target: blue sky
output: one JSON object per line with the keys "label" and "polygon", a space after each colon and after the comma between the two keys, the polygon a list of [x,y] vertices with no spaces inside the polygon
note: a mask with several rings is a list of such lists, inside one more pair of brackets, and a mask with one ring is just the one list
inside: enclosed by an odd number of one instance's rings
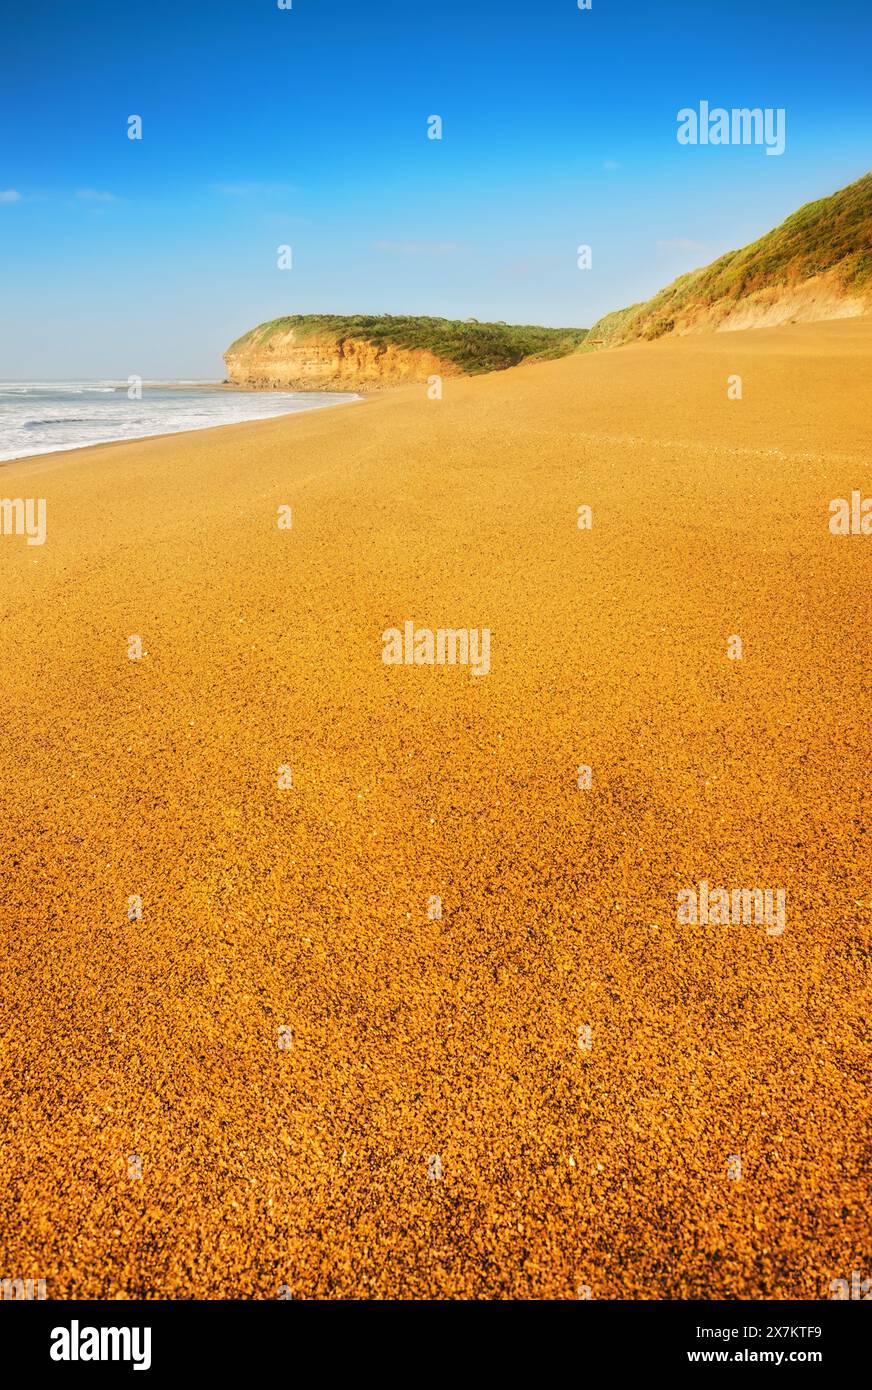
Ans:
{"label": "blue sky", "polygon": [[[50,1],[5,12],[0,154],[1,377],[129,376],[221,377],[223,349],[257,322],[291,312],[388,312],[585,326],[605,311],[645,297],[679,274],[755,238],[803,203],[849,183],[872,167],[872,18],[866,0],[751,2],[597,0],[583,13],[574,0],[421,0],[295,0],[289,12],[272,0],[92,0],[84,4]],[[786,108],[787,147],[779,158],[758,147],[679,146],[675,113],[704,99],[715,105]],[[277,246],[293,247],[293,270],[277,269]],[[578,244],[592,246],[593,268],[577,269]],[[443,118],[443,140],[427,139],[427,117]],[[126,138],[131,114],[143,117],[143,140]]]}

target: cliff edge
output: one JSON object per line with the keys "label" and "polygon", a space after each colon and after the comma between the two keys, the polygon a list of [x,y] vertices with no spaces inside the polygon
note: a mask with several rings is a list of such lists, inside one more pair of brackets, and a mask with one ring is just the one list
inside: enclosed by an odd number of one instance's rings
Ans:
{"label": "cliff edge", "polygon": [[425,317],[296,315],[280,318],[254,328],[233,343],[224,355],[229,382],[264,389],[325,390],[373,390],[411,382],[425,382],[432,376],[449,377],[503,369],[526,360],[562,356],[581,347],[587,330],[458,321]]}

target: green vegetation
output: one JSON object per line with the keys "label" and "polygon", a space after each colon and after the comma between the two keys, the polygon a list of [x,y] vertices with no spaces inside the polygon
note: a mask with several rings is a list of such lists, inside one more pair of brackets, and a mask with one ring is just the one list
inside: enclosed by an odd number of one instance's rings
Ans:
{"label": "green vegetation", "polygon": [[796,284],[825,271],[832,272],[846,290],[856,291],[872,277],[872,173],[828,197],[805,205],[762,238],[741,250],[729,252],[708,266],[680,277],[648,301],[603,317],[590,330],[591,346],[596,339],[608,345],[636,338],[653,339],[671,331],[677,318],[719,304],[727,306],[761,289]]}
{"label": "green vegetation", "polygon": [[499,323],[480,323],[476,320],[456,321],[433,317],[403,317],[383,315],[289,315],[261,325],[234,342],[228,353],[260,347],[273,335],[293,331],[298,342],[312,337],[338,343],[349,339],[366,340],[380,347],[394,346],[411,350],[424,349],[472,374],[502,369],[529,360],[562,357],[579,349],[588,333],[586,329],[545,327]]}
{"label": "green vegetation", "polygon": [[624,329],[638,311],[646,306],[642,303],[638,303],[621,310],[613,311],[599,319],[589,331],[588,343],[591,347],[623,340]]}

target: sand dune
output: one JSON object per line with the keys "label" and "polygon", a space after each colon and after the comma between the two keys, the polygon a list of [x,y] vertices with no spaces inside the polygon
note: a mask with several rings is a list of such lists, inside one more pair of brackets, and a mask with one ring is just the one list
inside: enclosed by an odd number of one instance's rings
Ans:
{"label": "sand dune", "polygon": [[[828,501],[872,486],[869,468],[871,320],[665,341],[447,382],[440,403],[416,385],[337,410],[54,456],[0,468],[3,497],[46,497],[47,543],[0,537],[4,835],[0,1044],[4,1085],[0,1203],[6,1272],[47,1279],[50,1297],[341,1297],[670,1298],[827,1298],[829,1281],[861,1267],[862,970],[870,912],[868,820],[870,537],[829,534]],[[381,632],[411,619],[420,627],[490,629],[491,669],[383,664]],[[785,889],[786,927],[678,924],[676,894],[700,884]],[[726,398],[731,374],[742,376],[742,401]],[[277,528],[279,506],[293,507],[293,529]],[[577,528],[580,505],[592,507],[592,529]],[[727,659],[730,637],[743,639],[743,659]]]}

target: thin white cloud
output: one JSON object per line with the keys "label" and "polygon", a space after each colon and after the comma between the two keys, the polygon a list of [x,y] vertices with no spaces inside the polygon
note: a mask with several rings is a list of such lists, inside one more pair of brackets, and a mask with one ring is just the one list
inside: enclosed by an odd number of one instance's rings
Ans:
{"label": "thin white cloud", "polygon": [[374,250],[390,254],[411,256],[418,255],[444,255],[456,253],[462,249],[458,244],[447,242],[443,243],[411,242],[397,242],[384,240],[374,243]]}
{"label": "thin white cloud", "polygon": [[9,189],[4,191],[0,191],[0,203],[15,203],[21,201],[22,195],[16,189]]}
{"label": "thin white cloud", "polygon": [[75,195],[77,199],[93,201],[104,203],[109,203],[118,201],[117,196],[110,192],[86,188],[77,190]]}
{"label": "thin white cloud", "polygon": [[678,237],[673,239],[657,240],[657,249],[664,252],[703,252],[707,249],[704,244],[685,237]]}

